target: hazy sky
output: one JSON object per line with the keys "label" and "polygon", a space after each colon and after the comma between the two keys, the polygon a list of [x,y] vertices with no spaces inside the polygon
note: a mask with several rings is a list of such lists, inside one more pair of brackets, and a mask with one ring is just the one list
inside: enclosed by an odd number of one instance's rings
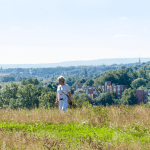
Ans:
{"label": "hazy sky", "polygon": [[78,60],[89,60],[109,58],[119,58],[150,57],[150,0],[0,0],[0,64],[22,64],[51,63]]}

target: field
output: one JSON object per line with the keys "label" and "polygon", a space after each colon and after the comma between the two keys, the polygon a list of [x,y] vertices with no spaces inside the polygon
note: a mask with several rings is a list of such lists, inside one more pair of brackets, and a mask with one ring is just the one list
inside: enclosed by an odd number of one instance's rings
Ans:
{"label": "field", "polygon": [[143,105],[138,106],[114,106],[87,108],[86,107],[78,109],[68,109],[68,113],[60,113],[57,108],[48,110],[44,109],[24,110],[12,110],[10,109],[0,110],[0,149],[8,149],[12,150],[33,149],[39,150],[43,149],[47,150],[66,149],[66,150],[70,149],[77,150],[75,149],[108,150],[125,150],[129,149],[138,150],[142,149],[149,150],[150,148],[150,108]]}

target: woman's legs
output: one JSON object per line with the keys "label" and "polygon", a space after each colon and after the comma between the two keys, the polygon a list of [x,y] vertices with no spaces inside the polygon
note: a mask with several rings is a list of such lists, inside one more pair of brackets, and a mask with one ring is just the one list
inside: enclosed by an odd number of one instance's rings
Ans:
{"label": "woman's legs", "polygon": [[67,112],[68,100],[67,96],[65,100],[64,98],[63,106],[63,110],[66,112]]}
{"label": "woman's legs", "polygon": [[59,100],[59,106],[60,112],[64,111],[67,112],[68,100],[68,98],[67,98],[63,100]]}
{"label": "woman's legs", "polygon": [[59,100],[59,108],[61,113],[63,110],[63,105],[64,101],[63,103],[64,100]]}

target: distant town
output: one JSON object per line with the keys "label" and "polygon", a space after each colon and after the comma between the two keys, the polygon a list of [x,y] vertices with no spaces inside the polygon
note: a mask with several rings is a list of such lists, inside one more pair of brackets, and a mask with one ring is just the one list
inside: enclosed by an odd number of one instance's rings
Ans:
{"label": "distant town", "polygon": [[[111,86],[111,81],[107,81],[106,80],[105,85],[100,85],[88,87],[86,86],[82,86],[82,83],[76,84],[76,86],[74,90],[80,89],[85,90],[86,94],[88,94],[92,99],[92,100],[97,97],[101,94],[101,95],[107,92],[107,91],[112,92],[112,91],[115,92],[118,97],[118,99],[121,99],[121,97],[125,89],[127,89],[127,85],[118,85],[112,84]],[[138,104],[142,103],[146,104],[148,101],[148,97],[150,100],[150,89],[143,89],[141,90],[136,90],[136,97],[138,100]],[[103,93],[97,92],[96,89],[100,89],[104,92]]]}

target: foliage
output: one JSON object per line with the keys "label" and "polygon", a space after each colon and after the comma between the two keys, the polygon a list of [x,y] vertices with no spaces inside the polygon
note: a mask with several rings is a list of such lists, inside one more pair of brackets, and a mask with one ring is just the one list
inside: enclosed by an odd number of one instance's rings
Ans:
{"label": "foliage", "polygon": [[2,82],[6,82],[15,81],[15,77],[11,76],[3,76],[1,79]]}
{"label": "foliage", "polygon": [[85,93],[85,90],[81,89],[76,89],[78,90],[75,90],[74,94],[78,94]]}
{"label": "foliage", "polygon": [[143,85],[144,86],[146,86],[146,80],[142,78],[138,78],[134,80],[133,80],[131,84],[131,86],[133,89],[137,89],[139,87]]}
{"label": "foliage", "polygon": [[100,84],[100,85],[104,85],[105,83],[105,81],[111,81],[113,83],[118,83],[117,71],[113,71],[112,70],[108,71],[98,79],[100,80],[96,82]]}
{"label": "foliage", "polygon": [[70,77],[66,79],[65,82],[67,84],[70,86],[72,86],[75,82],[75,78],[73,76],[72,78]]}
{"label": "foliage", "polygon": [[72,86],[72,88],[75,88],[76,84],[80,83],[84,84],[86,82],[87,78],[86,79],[84,78],[78,78],[74,83]]}
{"label": "foliage", "polygon": [[40,82],[39,82],[37,78],[34,79],[30,77],[31,78],[26,79],[28,80],[23,79],[22,82],[23,85],[30,84],[39,85]]}
{"label": "foliage", "polygon": [[57,90],[58,83],[54,82],[51,82],[46,86],[52,90],[50,91],[56,92]]}
{"label": "foliage", "polygon": [[146,79],[146,75],[144,70],[140,68],[138,72],[139,72],[139,76],[142,78]]}
{"label": "foliage", "polygon": [[94,99],[93,104],[98,105],[102,105],[106,106],[107,104],[110,105],[117,104],[120,102],[118,101],[114,100],[118,98],[117,97],[115,93],[113,92],[109,93],[111,92],[108,91],[105,93],[100,94],[97,98]]}
{"label": "foliage", "polygon": [[146,85],[147,88],[150,89],[150,80]]}
{"label": "foliage", "polygon": [[56,92],[48,91],[50,92],[44,92],[44,90],[41,94],[40,98],[39,96],[40,107],[43,107],[47,109],[53,107],[55,107],[56,96]]}
{"label": "foliage", "polygon": [[11,109],[13,109],[22,108],[23,106],[21,100],[22,99],[16,98],[18,99],[11,98],[9,102],[9,105]]}
{"label": "foliage", "polygon": [[21,103],[21,107],[24,107],[29,109],[34,108],[39,106],[39,101],[38,97],[39,95],[38,91],[39,92],[35,85],[29,84],[25,85],[21,85],[18,91],[18,98]]}
{"label": "foliage", "polygon": [[125,89],[124,93],[123,91],[122,97],[120,101],[121,101],[121,104],[128,105],[134,105],[138,103],[138,99],[136,97],[136,90],[134,89],[128,88],[130,89]]}
{"label": "foliage", "polygon": [[138,74],[137,71],[133,71],[129,72],[129,77],[130,83],[134,80],[138,78]]}
{"label": "foliage", "polygon": [[94,83],[95,82],[91,79],[89,79],[83,84],[87,86],[92,86]]}
{"label": "foliage", "polygon": [[128,89],[129,88],[131,83],[130,78],[127,72],[129,70],[125,69],[123,69],[119,71],[118,76],[118,84],[121,85],[127,85]]}
{"label": "foliage", "polygon": [[81,94],[74,94],[72,97],[72,101],[74,105],[75,103],[75,106],[80,108],[84,106],[90,106],[88,105],[92,103],[92,100],[90,96],[84,93],[79,93]]}
{"label": "foliage", "polygon": [[16,99],[17,99],[18,85],[15,83],[11,82],[11,85],[9,86],[6,85],[4,89],[2,91],[1,98],[2,96],[2,101],[4,105],[9,105],[9,102],[11,98]]}
{"label": "foliage", "polygon": [[101,89],[99,88],[94,90],[98,93],[100,93],[98,94],[105,92]]}

